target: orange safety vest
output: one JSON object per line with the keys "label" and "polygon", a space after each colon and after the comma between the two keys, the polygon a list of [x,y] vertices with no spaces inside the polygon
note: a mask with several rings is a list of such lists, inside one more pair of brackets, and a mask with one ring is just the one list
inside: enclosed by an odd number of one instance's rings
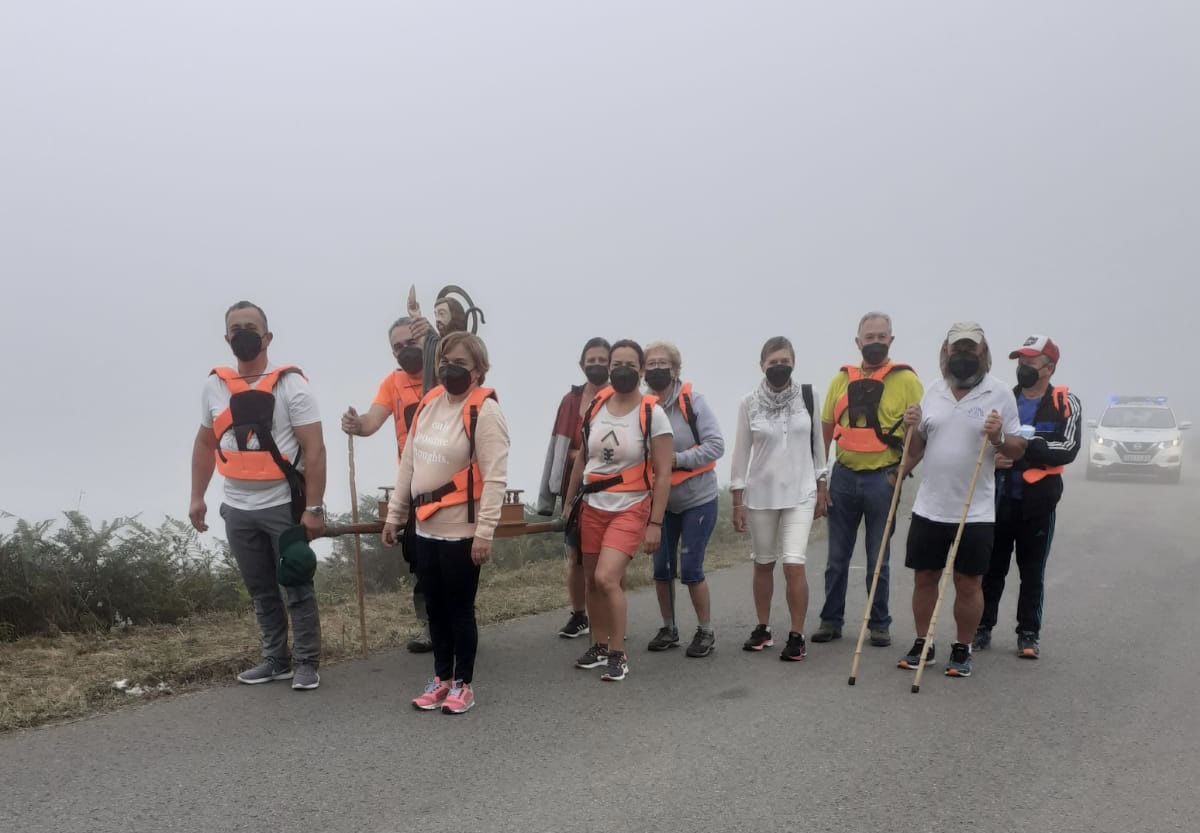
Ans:
{"label": "orange safety vest", "polygon": [[[848,365],[840,369],[849,376],[849,384],[834,406],[833,414],[834,430],[833,436],[842,450],[863,453],[878,453],[902,448],[903,440],[893,434],[901,423],[894,425],[885,433],[879,422],[878,408],[882,397],[885,377],[894,371],[905,370],[916,373],[909,365],[889,362],[865,375],[860,366]],[[840,424],[841,416],[848,414],[847,425]]]}
{"label": "orange safety vest", "polygon": [[[231,367],[218,367],[210,371],[225,383],[231,394],[229,405],[214,418],[212,427],[217,443],[215,453],[217,470],[224,477],[244,480],[263,481],[286,480],[287,475],[279,464],[291,462],[279,452],[272,436],[275,398],[272,391],[281,377],[289,373],[304,373],[296,366],[283,366],[259,378],[258,385],[253,387]],[[230,430],[234,431],[237,450],[223,450],[220,446],[221,438]],[[257,437],[260,449],[250,449],[248,445],[250,437]]]}
{"label": "orange safety vest", "polygon": [[[463,407],[463,421],[469,444],[469,465],[454,475],[449,482],[430,492],[412,496],[412,502],[417,519],[426,520],[443,507],[468,503],[468,523],[475,523],[475,503],[481,498],[483,487],[483,477],[475,456],[475,431],[480,409],[486,399],[498,400],[494,389],[478,387],[467,397]],[[445,387],[438,385],[428,391],[422,399],[413,416],[411,430],[415,430],[418,419],[425,406],[443,393]]]}
{"label": "orange safety vest", "polygon": [[[650,453],[650,433],[653,408],[658,402],[657,396],[647,394],[642,396],[639,419],[643,437],[644,458],[642,462],[630,466],[616,474],[600,474],[593,472],[588,474],[583,488],[584,494],[607,490],[617,492],[651,490],[653,486],[653,471]],[[599,391],[589,406],[582,425],[583,439],[583,447],[587,449],[591,422],[601,407],[615,392],[610,384]]]}
{"label": "orange safety vest", "polygon": [[[1061,474],[1066,468],[1062,465],[1056,466],[1040,466],[1036,468],[1026,468],[1022,473],[1022,478],[1026,483],[1035,484],[1047,476]],[[1071,414],[1068,395],[1068,386],[1053,386],[1052,391],[1052,400],[1060,414],[1065,418],[1069,418]]]}
{"label": "orange safety vest", "polygon": [[[699,447],[700,441],[697,419],[692,403],[692,386],[690,382],[685,382],[681,387],[678,402],[681,411],[691,430],[694,441],[692,448]],[[677,485],[690,478],[711,470],[715,469],[717,462],[713,461],[705,465],[694,469],[678,468],[672,471],[671,478],[672,485]]]}

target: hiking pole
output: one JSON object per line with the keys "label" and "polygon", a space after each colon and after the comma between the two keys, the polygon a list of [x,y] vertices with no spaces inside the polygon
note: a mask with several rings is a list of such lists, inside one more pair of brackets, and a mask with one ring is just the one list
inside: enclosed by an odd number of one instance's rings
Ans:
{"label": "hiking pole", "polygon": [[[360,622],[360,631],[361,653],[364,658],[368,657],[367,635],[365,618],[363,580],[361,560],[361,543],[359,534],[355,534],[354,539],[358,610]],[[359,524],[359,514],[355,478],[355,461],[353,435],[348,433],[349,478],[352,509],[352,519],[354,524]]]}
{"label": "hiking pole", "polygon": [[927,655],[931,648],[939,611],[943,600],[947,579],[951,575],[977,481],[985,454],[991,443],[985,434],[968,492],[962,515],[939,583],[939,591],[924,640],[915,679],[911,688],[911,693],[918,693]]}
{"label": "hiking pole", "polygon": [[905,434],[897,477],[878,555],[871,582],[851,670],[848,680],[848,685],[855,686],[857,670],[869,621],[869,617],[875,596],[885,554],[888,550],[888,546],[901,489],[903,465],[906,459],[912,432],[911,428]]}

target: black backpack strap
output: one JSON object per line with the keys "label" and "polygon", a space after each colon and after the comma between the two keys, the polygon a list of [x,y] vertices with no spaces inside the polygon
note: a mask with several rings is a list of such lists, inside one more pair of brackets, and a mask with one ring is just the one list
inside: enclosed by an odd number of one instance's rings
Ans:
{"label": "black backpack strap", "polygon": [[816,434],[815,410],[813,389],[811,384],[801,384],[801,393],[807,411],[810,417],[810,432],[811,448],[815,466]]}
{"label": "black backpack strap", "polygon": [[467,494],[468,522],[473,524],[475,520],[475,515],[473,491],[473,474],[475,463],[475,435],[478,418],[478,409],[475,405],[471,405],[468,431],[469,449],[467,484]]}
{"label": "black backpack strap", "polygon": [[644,403],[645,425],[643,433],[644,456],[643,475],[647,490],[651,490],[652,486],[650,478],[651,445],[650,440],[652,426],[653,404],[649,402]]}
{"label": "black backpack strap", "polygon": [[700,445],[700,437],[698,427],[698,420],[692,402],[692,398],[689,392],[681,394],[683,415],[692,432],[695,444]]}

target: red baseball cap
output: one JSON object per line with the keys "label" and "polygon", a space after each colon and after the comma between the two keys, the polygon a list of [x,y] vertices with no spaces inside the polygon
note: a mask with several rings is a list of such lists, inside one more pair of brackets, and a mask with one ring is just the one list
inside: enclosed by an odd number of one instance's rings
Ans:
{"label": "red baseball cap", "polygon": [[1009,359],[1016,359],[1021,356],[1030,357],[1045,355],[1053,363],[1057,363],[1060,356],[1059,348],[1048,336],[1035,334],[1028,337],[1020,348],[1013,351],[1009,354]]}

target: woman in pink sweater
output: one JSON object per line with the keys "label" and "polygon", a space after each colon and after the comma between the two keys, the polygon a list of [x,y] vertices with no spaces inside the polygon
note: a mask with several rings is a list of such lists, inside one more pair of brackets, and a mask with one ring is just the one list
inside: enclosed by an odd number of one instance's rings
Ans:
{"label": "woman in pink sweater", "polygon": [[418,408],[401,457],[396,487],[392,494],[383,533],[384,545],[394,546],[403,527],[415,554],[418,576],[425,590],[434,655],[434,677],[412,703],[418,709],[459,715],[474,706],[473,670],[478,640],[475,604],[481,565],[490,559],[493,534],[499,520],[505,492],[509,431],[493,390],[481,387],[489,367],[486,345],[479,337],[462,331],[443,336],[438,347],[438,386],[428,392]]}

